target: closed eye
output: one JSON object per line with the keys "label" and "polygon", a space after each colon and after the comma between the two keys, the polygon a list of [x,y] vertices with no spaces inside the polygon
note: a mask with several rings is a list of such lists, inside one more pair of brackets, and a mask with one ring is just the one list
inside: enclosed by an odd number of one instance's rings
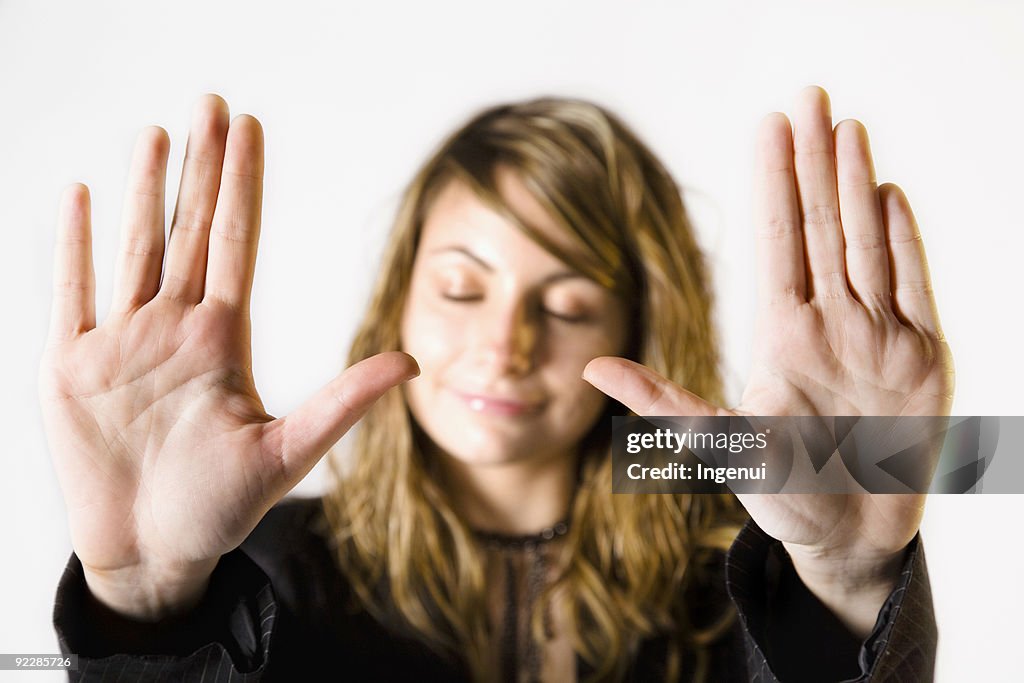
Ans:
{"label": "closed eye", "polygon": [[[560,321],[571,324],[585,323],[588,319],[587,315],[583,314],[574,315],[560,314],[543,308],[542,312],[547,315]],[[441,294],[442,298],[449,301],[463,303],[469,303],[483,300],[483,295],[473,294],[463,295]]]}
{"label": "closed eye", "polygon": [[577,324],[585,322],[589,319],[584,315],[576,315],[572,316],[560,314],[545,310],[544,312],[548,315],[561,321],[571,324]]}

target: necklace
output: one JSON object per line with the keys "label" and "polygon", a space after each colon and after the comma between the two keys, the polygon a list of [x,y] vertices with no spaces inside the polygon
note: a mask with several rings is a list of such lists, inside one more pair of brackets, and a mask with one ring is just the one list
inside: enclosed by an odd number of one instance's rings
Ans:
{"label": "necklace", "polygon": [[533,534],[514,535],[478,530],[473,530],[476,537],[482,542],[493,548],[510,549],[527,549],[532,545],[542,545],[554,539],[565,535],[568,531],[570,521],[566,518]]}
{"label": "necklace", "polygon": [[[502,552],[505,556],[505,591],[506,601],[501,638],[501,680],[505,683],[518,683],[519,677],[518,667],[521,660],[526,670],[531,683],[540,682],[541,660],[537,645],[528,633],[525,639],[525,651],[520,659],[519,654],[519,590],[515,567],[515,558],[525,552],[526,578],[525,613],[531,615],[533,606],[546,584],[548,569],[548,558],[544,548],[549,542],[566,535],[569,529],[569,519],[566,518],[533,534],[512,535],[474,530],[476,538],[489,548]],[[545,606],[544,615],[544,628],[546,639],[554,638],[549,607]]]}

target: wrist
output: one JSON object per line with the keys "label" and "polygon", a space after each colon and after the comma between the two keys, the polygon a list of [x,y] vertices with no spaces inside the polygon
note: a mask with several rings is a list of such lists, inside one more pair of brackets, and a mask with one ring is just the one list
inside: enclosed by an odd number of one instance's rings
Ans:
{"label": "wrist", "polygon": [[783,542],[784,547],[801,576],[819,585],[827,586],[833,591],[853,594],[884,589],[890,592],[895,585],[906,550],[906,546],[894,552],[852,552],[840,550],[823,550],[808,546]]}
{"label": "wrist", "polygon": [[800,545],[784,543],[785,548],[802,583],[827,607],[835,614],[854,635],[861,639],[866,638],[873,628],[882,605],[894,589],[898,580],[905,555],[905,548],[893,553],[856,554],[821,550]]}
{"label": "wrist", "polygon": [[211,574],[218,563],[219,557],[183,566],[156,566],[122,568],[114,570],[99,570],[83,565],[85,581],[93,597],[104,606],[120,615],[139,621],[154,622],[185,614],[195,608],[201,601],[208,587]]}

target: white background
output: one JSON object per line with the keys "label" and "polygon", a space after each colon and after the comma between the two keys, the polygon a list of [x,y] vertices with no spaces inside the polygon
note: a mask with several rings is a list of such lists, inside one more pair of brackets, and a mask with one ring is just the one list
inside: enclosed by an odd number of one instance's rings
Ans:
{"label": "white background", "polygon": [[[0,427],[4,436],[0,482],[0,652],[57,652],[50,620],[54,590],[70,549],[62,500],[50,462],[35,398],[35,374],[47,324],[51,254],[57,198],[66,184],[81,180],[92,188],[100,321],[109,305],[122,188],[134,135],[144,124],[164,125],[172,137],[169,203],[175,194],[191,105],[203,91],[223,94],[235,113],[251,112],[266,126],[267,169],[264,223],[253,306],[255,372],[269,412],[283,415],[339,371],[397,198],[418,164],[445,133],[482,105],[545,93],[589,97],[619,112],[665,161],[682,185],[714,265],[731,398],[738,398],[749,362],[754,286],[750,219],[752,144],[756,123],[768,111],[788,109],[801,86],[822,84],[832,95],[835,120],[854,116],[868,125],[880,180],[901,183],[916,210],[930,258],[939,307],[959,372],[955,414],[1024,415],[1020,268],[1024,237],[1016,200],[1023,186],[1024,2],[940,2],[604,3],[586,2],[271,3],[0,2],[0,282],[5,312],[0,342]],[[1019,613],[1024,607],[1024,557],[1018,539],[1024,496],[935,496],[929,503],[923,530],[941,634],[938,681],[1019,680]],[[52,673],[21,674],[26,681],[58,680]],[[302,488],[318,490],[320,468]]]}

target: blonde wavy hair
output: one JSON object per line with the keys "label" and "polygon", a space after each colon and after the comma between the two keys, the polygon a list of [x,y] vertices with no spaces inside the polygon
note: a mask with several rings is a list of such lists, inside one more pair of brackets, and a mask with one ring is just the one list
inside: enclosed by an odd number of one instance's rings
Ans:
{"label": "blonde wavy hair", "polygon": [[[401,349],[400,324],[424,220],[441,188],[450,181],[462,181],[548,251],[630,302],[633,315],[629,357],[711,401],[722,400],[717,338],[713,327],[709,278],[678,188],[665,168],[620,120],[594,103],[562,98],[546,98],[490,108],[474,117],[442,143],[406,188],[367,311],[354,339],[348,359],[350,364],[381,352]],[[709,622],[697,623],[683,597],[733,539],[743,516],[734,498],[726,495],[612,495],[609,416],[629,412],[611,400],[580,445],[579,484],[570,513],[573,520],[555,578],[538,600],[530,622],[532,638],[543,640],[542,610],[548,606],[565,616],[574,650],[595,669],[594,680],[621,679],[642,638],[669,635],[665,678],[676,680],[686,658],[699,679],[709,661],[708,646],[728,628],[734,615],[729,606]],[[349,457],[331,453],[332,487],[323,500],[336,555],[358,604],[384,622],[412,634],[442,654],[461,661],[479,681],[496,675],[486,667],[497,636],[489,627],[484,553],[470,528],[456,515],[426,449],[427,435],[417,426],[400,391],[389,392],[375,405],[353,433]],[[499,165],[513,169],[544,208],[582,248],[583,257],[562,252],[512,212],[497,193],[494,170]]]}

